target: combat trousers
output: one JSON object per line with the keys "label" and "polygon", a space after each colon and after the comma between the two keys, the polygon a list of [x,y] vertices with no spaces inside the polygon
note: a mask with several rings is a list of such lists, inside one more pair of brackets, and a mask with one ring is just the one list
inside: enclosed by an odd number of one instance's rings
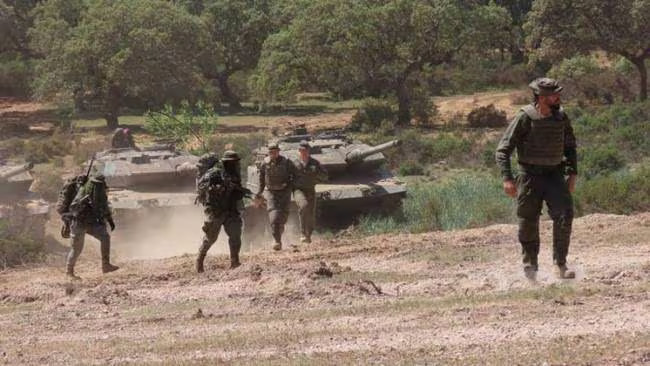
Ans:
{"label": "combat trousers", "polygon": [[553,221],[553,258],[556,265],[565,265],[569,247],[572,224],[574,214],[572,198],[562,172],[558,169],[544,174],[521,173],[517,178],[518,195],[517,200],[517,215],[519,219],[519,240],[521,244],[524,264],[531,264],[537,267],[540,243],[539,228],[539,218],[541,214],[543,202],[547,204],[549,215]]}
{"label": "combat trousers", "polygon": [[288,219],[290,202],[291,202],[291,190],[288,188],[280,190],[264,190],[264,196],[267,202],[267,209],[273,237],[276,243],[281,243],[281,236],[284,231],[284,227]]}
{"label": "combat trousers", "polygon": [[310,239],[315,225],[316,205],[316,194],[314,189],[309,190],[307,189],[297,189],[293,192],[294,198],[299,210],[298,210],[301,228],[301,232],[304,237]]}
{"label": "combat trousers", "polygon": [[213,213],[207,212],[205,221],[202,228],[204,232],[204,236],[199,251],[199,256],[197,260],[202,268],[203,261],[208,251],[217,239],[222,225],[228,237],[231,263],[232,267],[239,265],[239,253],[241,248],[242,220],[238,211],[233,212]]}
{"label": "combat trousers", "polygon": [[104,222],[85,223],[76,221],[73,221],[71,225],[71,248],[67,256],[67,270],[68,274],[73,274],[77,260],[83,249],[85,238],[85,234],[88,234],[100,241],[100,248],[102,260],[102,265],[105,266],[110,264],[110,243],[111,239]]}

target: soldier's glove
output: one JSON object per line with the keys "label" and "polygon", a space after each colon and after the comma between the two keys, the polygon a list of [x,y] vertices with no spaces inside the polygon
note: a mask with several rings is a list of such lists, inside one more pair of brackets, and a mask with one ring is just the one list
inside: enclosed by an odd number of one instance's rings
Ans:
{"label": "soldier's glove", "polygon": [[107,219],[107,221],[110,227],[111,231],[114,231],[115,227],[115,224],[112,218],[108,218],[110,219]]}

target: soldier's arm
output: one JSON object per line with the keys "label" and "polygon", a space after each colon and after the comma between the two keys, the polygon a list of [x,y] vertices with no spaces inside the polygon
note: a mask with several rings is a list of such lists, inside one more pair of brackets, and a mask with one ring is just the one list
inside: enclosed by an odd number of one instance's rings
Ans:
{"label": "soldier's arm", "polygon": [[567,170],[566,172],[570,175],[577,175],[578,171],[577,164],[577,145],[576,140],[570,119],[566,116],[566,123],[567,123],[565,136],[564,143],[564,153],[566,160],[567,166]]}
{"label": "soldier's arm", "polygon": [[508,127],[505,132],[497,147],[495,156],[496,162],[500,169],[503,179],[507,181],[514,179],[511,164],[511,157],[512,153],[518,144],[520,143],[524,128],[523,123],[525,114],[521,111],[513,120]]}
{"label": "soldier's arm", "polygon": [[327,181],[329,176],[326,169],[319,163],[321,162],[317,162],[317,181],[321,182],[325,182]]}

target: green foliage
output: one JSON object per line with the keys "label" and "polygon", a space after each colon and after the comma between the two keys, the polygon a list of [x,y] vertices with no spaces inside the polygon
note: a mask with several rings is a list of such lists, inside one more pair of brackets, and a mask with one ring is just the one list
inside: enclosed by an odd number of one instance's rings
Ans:
{"label": "green foliage", "polygon": [[392,231],[422,232],[436,230],[450,230],[476,227],[496,223],[512,222],[514,218],[514,212],[513,201],[503,194],[501,180],[490,175],[475,173],[466,173],[438,183],[422,183],[409,186],[408,196],[403,203],[403,212],[393,217],[364,217],[359,224],[359,230],[366,233],[374,233]]}
{"label": "green foliage", "polygon": [[475,108],[468,114],[467,119],[469,127],[476,128],[484,127],[497,128],[503,127],[507,125],[506,112],[502,110],[497,110],[493,103],[489,105]]}
{"label": "green foliage", "polygon": [[382,122],[385,121],[393,122],[396,117],[396,113],[391,103],[384,99],[371,98],[367,98],[362,101],[360,106],[351,119],[348,128],[352,131],[361,131],[368,132],[375,131],[380,127]]}
{"label": "green foliage", "polygon": [[399,174],[403,176],[416,175],[423,175],[425,172],[423,167],[419,162],[415,161],[407,161],[403,163],[402,163],[399,168]]}
{"label": "green foliage", "polygon": [[49,166],[45,169],[40,169],[34,173],[35,179],[34,184],[30,187],[32,191],[38,193],[40,197],[50,202],[56,202],[59,191],[63,185],[64,182],[61,176],[62,172],[57,169],[53,169],[53,166]]}
{"label": "green foliage", "polygon": [[580,161],[579,162],[580,169],[584,175],[588,178],[594,177],[600,175],[605,175],[620,169],[625,165],[624,159],[618,150],[610,145],[608,146],[600,146],[582,149],[579,152]]}
{"label": "green foliage", "polygon": [[309,85],[328,90],[339,96],[382,96],[393,95],[397,98],[399,107],[398,121],[406,125],[410,120],[413,82],[428,65],[437,65],[449,61],[462,48],[477,46],[475,50],[484,50],[486,42],[497,39],[504,34],[502,25],[511,23],[509,16],[504,9],[494,5],[466,7],[455,1],[433,2],[424,2],[413,0],[402,0],[382,2],[364,1],[323,0],[315,2],[298,14],[285,30],[270,37],[265,44],[254,84],[260,97],[273,97],[289,93],[303,86]]}
{"label": "green foliage", "polygon": [[20,158],[36,164],[49,162],[52,158],[65,156],[71,152],[73,147],[68,136],[62,132],[57,132],[49,137],[37,139],[29,139],[13,138],[6,140],[0,142],[0,149],[5,151],[7,156]]}
{"label": "green foliage", "polygon": [[421,131],[414,129],[409,129],[403,131],[396,136],[393,134],[389,135],[379,134],[374,135],[370,142],[374,144],[385,142],[390,139],[398,138],[402,142],[397,148],[388,150],[384,152],[388,158],[389,166],[394,167],[399,167],[404,161],[415,161],[424,166],[445,160],[452,164],[465,160],[472,149],[472,142],[458,134],[454,133],[439,133],[434,136],[421,134]]}
{"label": "green foliage", "polygon": [[650,166],[646,164],[636,170],[630,171],[623,171],[607,175],[601,175],[589,180],[579,182],[575,196],[575,202],[576,208],[579,214],[586,214],[600,212],[619,214],[630,214],[636,212],[644,212],[650,210]]}
{"label": "green foliage", "polygon": [[642,36],[650,33],[650,1],[644,0],[576,0],[569,2],[562,0],[535,1],[525,26],[528,36],[528,43],[535,51],[536,58],[554,61],[578,53],[596,50],[602,50],[625,57],[639,70],[639,98],[644,101],[647,97],[647,68],[644,61],[650,58],[650,37]]}
{"label": "green foliage", "polygon": [[[254,163],[255,157],[252,153],[254,149],[255,149],[266,144],[268,137],[262,133],[252,133],[243,135],[213,136],[210,137],[208,144],[210,150],[219,154],[223,153],[226,150],[235,150],[239,155],[241,160],[240,165],[244,168]],[[242,172],[244,177],[246,173]]]}
{"label": "green foliage", "polygon": [[48,98],[65,97],[74,99],[75,104],[103,112],[110,127],[116,126],[119,109],[135,101],[152,106],[158,106],[167,101],[176,101],[193,97],[191,91],[200,90],[201,79],[198,73],[197,56],[203,47],[204,34],[198,20],[173,3],[162,0],[115,0],[60,1],[42,2],[37,8],[34,27],[30,33],[33,48],[45,57],[37,63],[35,88],[38,96]]}
{"label": "green foliage", "polygon": [[193,143],[197,143],[201,146],[195,151],[199,153],[204,153],[209,150],[208,141],[211,135],[215,133],[217,126],[217,116],[212,105],[200,102],[193,106],[186,101],[183,101],[178,109],[174,109],[171,105],[167,104],[161,111],[148,111],[145,115],[145,129],[155,136],[164,139],[182,143],[184,148],[191,148]]}
{"label": "green foliage", "polygon": [[31,63],[20,58],[12,58],[0,57],[0,95],[8,95],[20,97],[27,97],[31,94],[30,86],[32,71]]}

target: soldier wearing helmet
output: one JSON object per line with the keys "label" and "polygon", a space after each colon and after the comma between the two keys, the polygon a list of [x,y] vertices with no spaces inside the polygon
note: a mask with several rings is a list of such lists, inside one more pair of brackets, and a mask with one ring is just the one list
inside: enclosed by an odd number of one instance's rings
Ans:
{"label": "soldier wearing helmet", "polygon": [[112,217],[107,195],[106,179],[104,175],[99,174],[90,178],[78,191],[70,206],[71,220],[70,232],[71,238],[71,249],[67,257],[67,275],[75,279],[78,279],[74,272],[74,268],[77,260],[82,251],[84,244],[85,234],[88,234],[100,241],[100,247],[103,273],[112,272],[120,268],[110,263],[110,235],[105,225],[109,224],[111,231],[115,230],[115,224]]}
{"label": "soldier wearing helmet", "polygon": [[272,233],[274,240],[273,250],[278,251],[282,249],[282,242],[281,238],[289,215],[289,207],[291,200],[292,185],[296,174],[296,168],[293,162],[280,154],[280,149],[277,143],[272,142],[267,146],[268,150],[268,155],[263,161],[260,167],[258,190],[255,197],[261,198],[263,194],[267,204],[267,209]]}
{"label": "soldier wearing helmet", "polygon": [[242,222],[240,210],[243,206],[242,199],[251,192],[242,186],[240,174],[240,159],[236,151],[226,150],[220,160],[222,167],[217,164],[205,172],[198,181],[197,188],[197,201],[203,205],[205,217],[203,227],[204,234],[196,262],[196,269],[198,273],[204,272],[204,261],[208,251],[217,239],[222,225],[228,237],[228,241],[230,252],[230,269],[240,266],[239,254],[241,246]]}
{"label": "soldier wearing helmet", "polygon": [[[575,278],[575,273],[567,268],[567,259],[573,218],[574,214],[572,196],[575,186],[577,171],[576,139],[569,119],[560,106],[560,93],[563,88],[555,80],[548,78],[539,78],[530,83],[535,102],[522,108],[508,127],[497,148],[496,160],[504,180],[503,186],[506,194],[517,199],[517,215],[519,219],[519,231],[518,236],[522,247],[524,270],[527,277],[534,278],[538,269],[538,256],[540,244],[539,229],[539,219],[543,203],[546,202],[549,214],[553,221],[553,258],[559,278]],[[511,154],[516,150],[518,156],[519,174],[515,177],[511,168]]]}

